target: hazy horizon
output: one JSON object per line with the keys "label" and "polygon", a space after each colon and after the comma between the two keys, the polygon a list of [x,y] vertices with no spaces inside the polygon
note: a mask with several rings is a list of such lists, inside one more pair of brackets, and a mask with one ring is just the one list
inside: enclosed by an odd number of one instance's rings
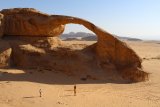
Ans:
{"label": "hazy horizon", "polygon": [[[10,8],[16,8],[20,7],[29,8],[34,8],[43,12],[50,14],[56,14],[73,16],[82,18],[87,20],[104,29],[108,32],[119,36],[124,36],[142,39],[147,40],[160,40],[160,20],[159,22],[160,16],[160,0],[153,0],[155,1],[147,0],[133,0],[135,1],[127,0],[120,0],[122,1],[114,0],[97,0],[77,1],[73,0],[67,1],[63,0],[59,1],[55,0],[47,0],[43,1],[37,0],[16,0],[12,1],[8,0],[2,0],[0,6],[0,11],[1,9]],[[87,32],[91,32],[82,26],[76,25],[74,25],[70,24],[72,25],[67,25],[67,26],[64,33],[71,32]]]}
{"label": "hazy horizon", "polygon": [[[146,39],[135,37],[130,36],[126,35],[120,35],[112,34],[120,37],[125,37],[139,39],[144,40],[149,41],[147,40],[152,41],[152,40],[155,41],[160,41],[159,39],[155,40],[157,39]],[[90,33],[95,35],[95,36],[97,35],[90,31],[82,31],[84,30],[80,31],[70,31],[66,30],[68,31],[63,32],[63,34],[68,34],[72,32],[75,33],[80,33],[78,32],[86,33]],[[86,30],[86,29],[85,28],[85,30]]]}

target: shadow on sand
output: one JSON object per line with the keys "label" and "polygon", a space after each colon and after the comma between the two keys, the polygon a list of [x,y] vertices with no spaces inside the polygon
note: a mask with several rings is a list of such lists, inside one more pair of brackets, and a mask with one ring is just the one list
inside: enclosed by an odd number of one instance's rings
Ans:
{"label": "shadow on sand", "polygon": [[0,72],[1,76],[0,74],[0,81],[18,81],[22,82],[24,81],[29,82],[33,82],[46,84],[61,85],[65,85],[82,84],[103,84],[110,83],[121,84],[125,84],[130,83],[123,80],[117,79],[119,78],[115,79],[109,79],[107,76],[106,79],[102,79],[100,78],[96,80],[88,79],[85,80],[85,81],[80,78],[82,77],[76,76],[69,76],[65,74],[61,73],[57,73],[49,71],[41,72],[39,72],[35,70],[22,70],[25,72],[21,73],[15,73],[5,72],[5,73],[1,71]]}
{"label": "shadow on sand", "polygon": [[22,97],[25,99],[37,98],[39,98],[39,96],[30,96],[26,97]]}

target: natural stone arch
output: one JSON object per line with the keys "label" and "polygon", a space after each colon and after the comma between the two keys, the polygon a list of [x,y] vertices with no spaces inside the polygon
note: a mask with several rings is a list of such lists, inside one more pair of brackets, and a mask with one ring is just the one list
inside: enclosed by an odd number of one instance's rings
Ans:
{"label": "natural stone arch", "polygon": [[[96,45],[96,49],[97,53],[101,60],[103,60],[105,63],[105,59],[107,62],[108,58],[111,62],[116,64],[118,68],[122,68],[127,66],[127,67],[131,65],[136,65],[137,67],[141,67],[140,59],[136,53],[131,49],[123,42],[114,37],[113,35],[98,27],[90,22],[80,18],[68,16],[56,15],[52,15],[51,18],[51,22],[52,20],[54,24],[59,25],[64,24],[62,25],[69,24],[78,24],[82,25],[88,29],[90,30],[97,35],[98,40]],[[127,56],[128,58],[125,57]],[[124,57],[123,55],[124,53]]]}
{"label": "natural stone arch", "polygon": [[98,39],[97,43],[94,46],[95,53],[98,60],[100,64],[106,64],[111,63],[115,65],[120,74],[130,79],[132,79],[136,81],[140,81],[144,80],[148,77],[148,73],[147,73],[140,69],[142,68],[141,64],[141,60],[137,54],[123,42],[114,37],[113,35],[107,32],[88,21],[80,18],[70,16],[56,15],[50,15],[42,13],[34,9],[23,8],[21,9],[18,8],[14,9],[6,9],[1,11],[2,16],[4,16],[0,18],[1,19],[0,32],[1,36],[9,35],[12,36],[16,35],[24,37],[27,36],[35,37],[38,36],[47,36],[45,37],[52,36],[59,36],[64,30],[66,24],[78,24],[82,25],[93,32],[97,35]]}

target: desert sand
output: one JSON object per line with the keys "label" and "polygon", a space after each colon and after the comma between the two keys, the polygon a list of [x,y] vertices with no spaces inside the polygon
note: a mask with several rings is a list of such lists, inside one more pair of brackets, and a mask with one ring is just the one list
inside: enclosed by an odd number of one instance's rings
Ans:
{"label": "desert sand", "polygon": [[[149,81],[144,82],[132,83],[126,83],[115,81],[113,77],[110,81],[106,81],[102,79],[91,79],[84,81],[79,78],[80,77],[66,75],[57,71],[41,70],[35,69],[29,70],[7,69],[0,69],[0,107],[160,107],[160,80],[159,78],[160,74],[159,70],[160,62],[160,44],[152,42],[127,42],[127,43],[131,48],[135,50],[140,57],[143,58],[143,63],[142,63],[144,71],[149,72],[150,74]],[[79,41],[72,41],[71,44],[78,44],[77,49],[79,44],[91,44],[95,42]],[[75,83],[77,86],[77,94],[75,97],[73,91]],[[39,91],[41,88],[42,97],[38,96],[40,95]]]}

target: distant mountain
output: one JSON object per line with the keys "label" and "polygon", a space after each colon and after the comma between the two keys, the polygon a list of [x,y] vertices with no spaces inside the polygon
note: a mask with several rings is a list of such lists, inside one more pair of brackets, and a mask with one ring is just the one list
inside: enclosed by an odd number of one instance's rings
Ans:
{"label": "distant mountain", "polygon": [[[96,35],[91,33],[80,32],[74,33],[76,32],[71,32],[67,34],[63,34],[59,37],[63,40],[68,40],[66,41],[74,40],[78,40],[93,41],[97,41],[97,36]],[[121,40],[136,41],[143,41],[141,39],[135,38],[125,37],[121,37],[116,35],[112,35]]]}
{"label": "distant mountain", "polygon": [[126,37],[114,36],[121,40],[125,40],[132,41],[143,41],[141,39],[135,38]]}
{"label": "distant mountain", "polygon": [[80,37],[81,38],[91,36],[97,36],[95,35],[90,33],[80,32],[74,33],[76,32],[71,32],[67,34],[62,34],[61,37],[63,39],[71,38],[75,38]]}

